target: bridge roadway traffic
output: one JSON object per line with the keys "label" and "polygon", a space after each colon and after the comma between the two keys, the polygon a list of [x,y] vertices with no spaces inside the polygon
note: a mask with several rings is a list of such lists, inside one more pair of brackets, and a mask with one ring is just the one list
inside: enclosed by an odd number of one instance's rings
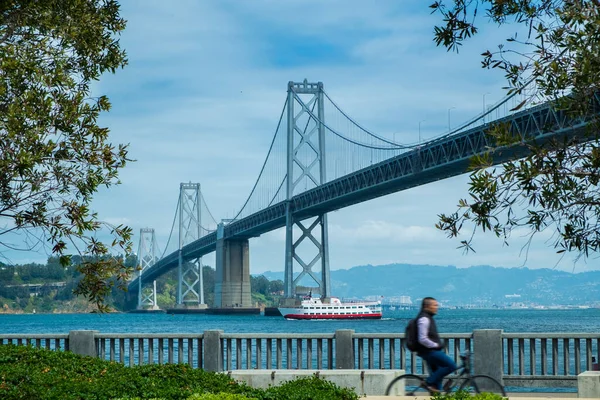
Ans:
{"label": "bridge roadway traffic", "polygon": [[[283,201],[224,226],[222,239],[249,239],[284,226],[286,222],[286,207],[291,207],[294,219],[301,220],[406,189],[466,173],[472,156],[483,154],[493,149],[492,164],[497,165],[525,155],[529,152],[527,144],[533,142],[540,144],[550,140],[577,137],[582,141],[586,140],[585,130],[588,121],[582,118],[570,119],[562,112],[552,109],[548,102],[540,105],[453,135],[440,137],[406,152],[296,195],[289,201]],[[183,261],[196,259],[216,250],[217,235],[215,231],[181,248]],[[143,272],[142,284],[151,282],[161,275],[177,267],[179,260],[179,250],[166,256]],[[517,140],[514,145],[495,147],[494,138],[486,133],[490,125],[505,124]],[[138,288],[138,277],[129,284],[130,292]],[[595,106],[600,104],[600,95],[594,95]]]}

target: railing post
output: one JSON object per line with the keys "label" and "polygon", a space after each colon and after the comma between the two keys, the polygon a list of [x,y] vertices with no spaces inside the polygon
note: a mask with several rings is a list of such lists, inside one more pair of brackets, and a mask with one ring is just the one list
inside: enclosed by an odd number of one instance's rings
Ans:
{"label": "railing post", "polygon": [[473,334],[474,346],[474,353],[472,358],[473,364],[473,373],[489,375],[502,383],[503,373],[503,355],[502,330],[488,329],[482,330],[474,330]]}
{"label": "railing post", "polygon": [[204,359],[204,368],[206,371],[217,372],[223,371],[222,348],[221,339],[224,331],[220,330],[206,330],[203,335]]}
{"label": "railing post", "polygon": [[348,329],[335,330],[335,369],[354,369],[355,367],[354,347],[353,338],[354,330]]}
{"label": "railing post", "polygon": [[95,338],[96,334],[100,332],[96,330],[75,330],[69,332],[69,351],[79,355],[85,356],[98,357],[98,351]]}
{"label": "railing post", "polygon": [[577,375],[577,397],[584,398],[600,398],[600,371],[586,371]]}

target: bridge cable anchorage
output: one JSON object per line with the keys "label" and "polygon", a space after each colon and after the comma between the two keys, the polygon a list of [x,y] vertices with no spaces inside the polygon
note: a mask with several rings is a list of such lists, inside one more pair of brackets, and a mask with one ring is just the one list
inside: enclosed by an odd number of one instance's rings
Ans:
{"label": "bridge cable anchorage", "polygon": [[246,206],[249,202],[257,187],[273,148],[277,135],[280,126],[283,119],[288,102],[287,97],[286,99],[277,126],[276,130],[270,145],[268,153],[262,166],[261,170],[257,179],[255,182],[253,187],[249,195],[239,211],[233,218],[229,219],[228,223],[235,221],[241,214]]}
{"label": "bridge cable anchorage", "polygon": [[[337,131],[321,120],[307,107],[299,96],[295,92],[294,95],[295,98],[305,111],[308,114],[316,121],[317,121],[321,124],[328,130],[343,140],[362,147],[378,150],[386,150],[395,151],[404,149],[409,150],[419,146],[416,144],[411,146],[397,147],[387,147],[375,146],[363,143],[346,137],[342,134]],[[385,142],[389,143],[393,144],[393,142]]]}

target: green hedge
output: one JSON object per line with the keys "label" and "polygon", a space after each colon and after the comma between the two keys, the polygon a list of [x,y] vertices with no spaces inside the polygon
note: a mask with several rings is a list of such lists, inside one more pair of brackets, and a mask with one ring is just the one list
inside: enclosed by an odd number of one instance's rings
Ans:
{"label": "green hedge", "polygon": [[26,346],[4,345],[0,347],[0,398],[5,400],[20,399],[91,399],[95,400],[108,399],[177,399],[203,400],[238,400],[247,399],[266,400],[279,399],[302,400],[358,400],[358,395],[351,390],[339,387],[327,381],[314,377],[299,379],[265,390],[255,389],[245,384],[236,382],[224,374],[214,373],[192,368],[183,364],[150,365],[127,367],[119,363],[111,362],[89,357],[83,357],[67,352],[38,349]]}
{"label": "green hedge", "polygon": [[442,393],[436,394],[432,397],[432,400],[501,400],[506,399],[499,394],[489,393],[482,393],[473,395],[466,391],[459,391],[452,393],[446,394]]}

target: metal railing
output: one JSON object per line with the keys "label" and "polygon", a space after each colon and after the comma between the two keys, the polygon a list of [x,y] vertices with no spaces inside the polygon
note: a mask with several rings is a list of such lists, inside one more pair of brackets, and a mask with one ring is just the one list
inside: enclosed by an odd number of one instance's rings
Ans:
{"label": "metal railing", "polygon": [[[315,334],[222,334],[221,339],[221,364],[224,370],[279,369],[335,369],[335,334],[317,333]],[[203,368],[203,334],[97,334],[98,356],[103,359],[132,365],[175,363],[186,363],[195,368]],[[405,349],[404,334],[388,333],[377,334],[369,333],[353,334],[355,369],[403,369],[410,373],[421,374],[427,373],[420,358]],[[459,334],[440,334],[446,345],[445,350],[458,364],[460,355],[468,350],[472,352],[472,335],[467,333]]]}
{"label": "metal railing", "polygon": [[600,361],[600,333],[594,334],[570,333],[503,333],[503,378],[506,385],[521,386],[525,383],[532,386],[563,387],[572,387],[576,386],[577,375],[584,371],[590,371],[598,367],[594,365],[593,358]]}
{"label": "metal railing", "polygon": [[[384,333],[380,334],[370,333],[353,334],[355,345],[355,352],[357,361],[355,368],[362,369],[404,369],[407,373],[418,374],[425,374],[427,373],[421,359],[416,354],[406,350],[404,334],[394,334]],[[460,355],[466,351],[472,351],[472,334],[468,333],[455,333],[451,334],[440,334],[440,337],[444,340],[445,350],[454,360],[458,364]]]}
{"label": "metal railing", "polygon": [[244,369],[334,369],[335,334],[222,334],[222,352],[223,364],[225,370]]}
{"label": "metal railing", "polygon": [[[178,363],[214,371],[276,369],[399,369],[424,376],[428,372],[420,358],[405,349],[404,333],[356,333],[351,330],[339,330],[334,333],[290,334],[249,333],[243,334],[211,331],[195,334],[136,334],[102,333],[95,331],[75,331],[68,334],[0,334],[0,345],[25,345],[53,350],[71,351],[129,365]],[[458,364],[460,355],[466,351],[474,351],[473,368],[475,373],[491,373],[503,380],[506,386],[528,387],[560,387],[571,388],[577,386],[577,375],[584,371],[595,370],[598,366],[593,359],[600,360],[600,333],[505,333],[499,330],[477,330],[472,333],[448,333],[440,335],[445,343],[445,350]],[[75,332],[87,332],[90,336],[81,343],[81,336],[76,340],[70,337]],[[496,365],[485,360],[498,353],[501,361]]]}
{"label": "metal railing", "polygon": [[27,345],[39,348],[43,348],[53,350],[58,350],[69,351],[69,334],[2,334],[0,337],[0,345],[6,345],[10,344],[19,345]]}
{"label": "metal railing", "polygon": [[96,346],[98,353],[98,357],[110,361],[119,362],[131,366],[135,365],[154,364],[177,363],[181,364],[185,363],[195,368],[203,368],[203,334],[96,334]]}

